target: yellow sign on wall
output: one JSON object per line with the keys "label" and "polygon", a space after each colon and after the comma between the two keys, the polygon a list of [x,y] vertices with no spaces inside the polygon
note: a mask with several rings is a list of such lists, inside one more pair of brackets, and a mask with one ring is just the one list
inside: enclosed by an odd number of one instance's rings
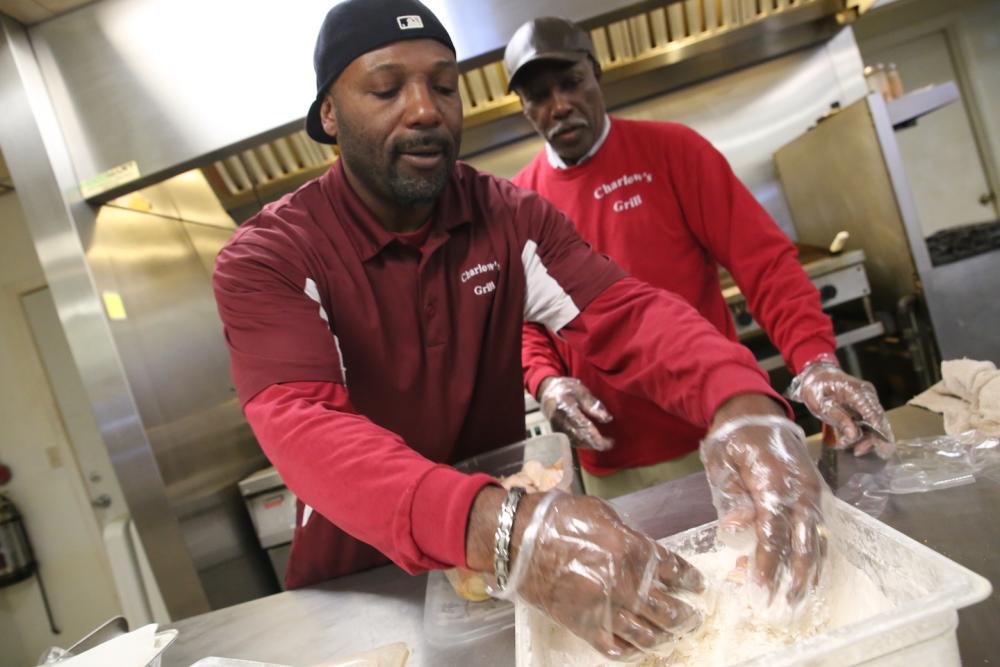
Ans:
{"label": "yellow sign on wall", "polygon": [[127,316],[122,296],[118,292],[110,291],[102,291],[102,299],[108,318],[113,321],[118,321],[125,320]]}

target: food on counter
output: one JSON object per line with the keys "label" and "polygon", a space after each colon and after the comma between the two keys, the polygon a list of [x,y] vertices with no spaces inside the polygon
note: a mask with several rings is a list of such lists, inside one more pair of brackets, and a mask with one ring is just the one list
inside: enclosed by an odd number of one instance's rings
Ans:
{"label": "food on counter", "polygon": [[505,489],[509,489],[518,486],[525,488],[528,493],[545,492],[557,487],[563,478],[564,472],[563,460],[561,458],[548,467],[535,460],[530,460],[525,462],[521,471],[500,480]]}
{"label": "food on counter", "polygon": [[464,599],[473,602],[481,602],[491,598],[486,589],[486,585],[482,573],[477,572],[461,567],[456,567],[443,572],[457,594]]}
{"label": "food on counter", "polygon": [[[528,493],[545,492],[557,487],[564,477],[564,463],[562,457],[548,467],[536,460],[527,460],[520,471],[499,481],[507,489],[517,486],[525,488]],[[482,574],[459,567],[444,571],[446,577],[457,594],[464,599],[473,602],[481,602],[490,598]]]}

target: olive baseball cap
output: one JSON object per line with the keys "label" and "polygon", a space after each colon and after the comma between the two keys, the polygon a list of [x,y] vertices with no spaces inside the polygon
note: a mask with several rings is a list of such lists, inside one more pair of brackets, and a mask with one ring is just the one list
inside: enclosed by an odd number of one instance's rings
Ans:
{"label": "olive baseball cap", "polygon": [[588,33],[570,21],[555,17],[542,17],[527,22],[518,28],[507,45],[504,56],[504,64],[508,79],[508,92],[513,89],[517,76],[531,63],[542,60],[552,60],[570,63],[575,63],[589,57],[592,61],[597,62],[593,43]]}

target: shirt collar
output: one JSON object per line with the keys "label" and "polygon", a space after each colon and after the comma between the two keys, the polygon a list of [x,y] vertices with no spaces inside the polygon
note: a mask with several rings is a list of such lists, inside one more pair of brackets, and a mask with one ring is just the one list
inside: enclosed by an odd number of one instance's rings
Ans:
{"label": "shirt collar", "polygon": [[[338,160],[319,180],[333,208],[334,213],[355,243],[362,261],[369,261],[393,242],[402,243],[394,233],[384,228],[364,203],[347,180],[342,162]],[[424,248],[435,248],[447,238],[447,231],[472,220],[472,208],[467,196],[459,182],[459,169],[458,164],[431,214],[432,229]],[[442,237],[439,243],[429,244],[436,236]]]}
{"label": "shirt collar", "polygon": [[611,125],[611,118],[605,113],[602,132],[590,150],[573,165],[567,165],[551,146],[547,141],[545,144],[545,149],[549,164],[554,169],[565,169],[582,164],[594,156],[604,143],[609,133]]}

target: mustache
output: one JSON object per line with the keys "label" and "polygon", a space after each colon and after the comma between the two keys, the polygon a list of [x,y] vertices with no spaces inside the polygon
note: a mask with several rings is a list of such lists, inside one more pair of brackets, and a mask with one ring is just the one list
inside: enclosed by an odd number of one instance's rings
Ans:
{"label": "mustache", "polygon": [[570,130],[589,127],[589,123],[584,120],[569,120],[559,122],[548,131],[545,138],[550,142],[557,135],[563,132]]}
{"label": "mustache", "polygon": [[443,132],[427,132],[415,137],[411,137],[399,139],[394,142],[392,148],[393,153],[397,154],[409,152],[416,150],[430,148],[436,148],[446,155],[451,155],[454,147],[454,142],[448,134]]}

